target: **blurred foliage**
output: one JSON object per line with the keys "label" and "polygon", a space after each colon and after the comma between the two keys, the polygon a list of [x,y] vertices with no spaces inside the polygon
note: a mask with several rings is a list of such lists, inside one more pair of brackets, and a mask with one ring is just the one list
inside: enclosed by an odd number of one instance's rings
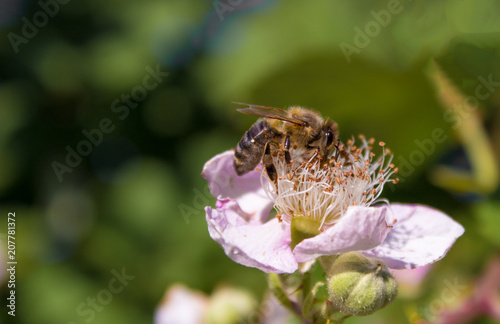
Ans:
{"label": "blurred foliage", "polygon": [[[33,37],[27,37],[25,23],[44,10],[38,1],[2,0],[0,4],[0,175],[1,215],[16,211],[17,269],[17,323],[83,323],[90,318],[77,310],[80,305],[107,288],[115,269],[136,277],[100,311],[96,311],[91,323],[151,323],[155,308],[168,286],[179,281],[209,294],[220,283],[246,288],[261,299],[266,286],[264,273],[232,263],[207,234],[203,206],[215,204],[199,172],[207,159],[234,146],[255,119],[236,113],[233,100],[280,107],[299,105],[313,108],[339,122],[342,140],[361,133],[385,141],[395,154],[395,164],[405,164],[407,171],[399,185],[386,189],[385,196],[388,200],[428,204],[445,211],[466,227],[466,232],[443,261],[437,263],[423,285],[423,293],[414,298],[400,298],[388,308],[369,317],[349,320],[349,323],[406,323],[418,314],[430,320],[437,314],[426,311],[433,300],[438,300],[448,278],[472,285],[497,250],[500,210],[498,188],[486,194],[457,192],[434,186],[431,178],[437,164],[470,172],[470,158],[456,139],[456,120],[450,122],[425,71],[433,59],[463,95],[474,97],[482,79],[500,81],[500,3],[494,0],[400,1],[401,13],[390,15],[390,21],[371,37],[367,45],[346,59],[340,44],[355,45],[356,27],[365,32],[368,22],[376,21],[373,14],[388,9],[389,1],[245,1],[231,11],[217,12],[212,1],[189,0],[103,1],[40,2],[56,4],[57,12],[48,18]],[[500,153],[500,92],[494,84],[487,98],[480,101],[472,113],[484,126],[498,164]],[[67,165],[68,146],[75,151],[87,139],[82,131],[98,130],[103,119],[109,119],[114,127],[59,181],[53,161]],[[115,101],[137,93],[150,67],[170,74],[129,107],[127,117],[116,111]],[[434,129],[442,129],[446,140],[425,151],[417,143],[431,138]],[[442,307],[455,307],[467,292]],[[4,302],[9,293],[5,281],[0,289]],[[13,34],[26,40],[13,46]],[[415,151],[420,151],[424,159],[415,163]],[[5,309],[0,314],[1,322],[9,321]],[[492,323],[486,317],[473,323]],[[6,234],[7,224],[2,224],[0,233]],[[4,252],[6,237],[1,237]]]}

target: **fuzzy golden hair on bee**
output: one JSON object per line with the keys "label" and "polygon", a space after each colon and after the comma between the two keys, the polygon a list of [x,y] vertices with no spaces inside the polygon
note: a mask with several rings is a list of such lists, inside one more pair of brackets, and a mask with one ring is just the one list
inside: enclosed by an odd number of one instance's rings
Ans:
{"label": "fuzzy golden hair on bee", "polygon": [[298,106],[292,106],[288,110],[272,107],[239,103],[248,107],[237,110],[242,113],[260,117],[245,133],[236,147],[233,164],[237,174],[242,175],[254,169],[259,163],[263,165],[270,180],[276,182],[276,171],[272,161],[272,155],[283,154],[287,163],[304,161],[309,159],[314,155],[318,155],[326,160],[326,156],[331,153],[338,138],[338,125],[329,119],[325,119],[316,111]]}

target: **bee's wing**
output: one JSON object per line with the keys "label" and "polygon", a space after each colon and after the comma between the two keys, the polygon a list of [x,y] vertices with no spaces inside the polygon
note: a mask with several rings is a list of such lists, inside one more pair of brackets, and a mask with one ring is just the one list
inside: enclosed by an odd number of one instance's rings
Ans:
{"label": "bee's wing", "polygon": [[265,106],[248,104],[235,102],[235,103],[249,106],[248,108],[236,109],[238,111],[245,114],[268,118],[281,120],[284,121],[303,126],[307,126],[303,121],[290,117],[286,111],[278,108]]}

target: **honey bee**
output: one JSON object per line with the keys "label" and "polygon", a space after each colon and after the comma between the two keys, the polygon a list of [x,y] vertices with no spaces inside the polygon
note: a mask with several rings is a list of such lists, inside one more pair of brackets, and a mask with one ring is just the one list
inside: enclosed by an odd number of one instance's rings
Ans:
{"label": "honey bee", "polygon": [[328,119],[324,119],[318,112],[297,106],[290,107],[287,111],[278,108],[238,103],[236,104],[248,105],[248,108],[237,109],[240,113],[263,117],[255,122],[243,136],[236,147],[233,164],[237,174],[242,175],[253,170],[261,161],[270,180],[276,183],[277,179],[277,173],[271,157],[278,152],[283,152],[286,163],[290,164],[293,161],[302,162],[317,154],[325,160],[332,151],[338,140],[338,124]]}

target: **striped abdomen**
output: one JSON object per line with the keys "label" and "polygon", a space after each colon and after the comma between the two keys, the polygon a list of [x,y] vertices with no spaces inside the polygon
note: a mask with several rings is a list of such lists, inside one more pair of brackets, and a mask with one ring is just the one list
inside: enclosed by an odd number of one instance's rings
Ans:
{"label": "striped abdomen", "polygon": [[270,127],[268,121],[265,119],[259,119],[243,136],[236,147],[233,164],[237,174],[240,175],[244,174],[254,169],[260,162],[263,156],[265,147],[268,142],[273,141],[279,142],[282,135],[280,132]]}

